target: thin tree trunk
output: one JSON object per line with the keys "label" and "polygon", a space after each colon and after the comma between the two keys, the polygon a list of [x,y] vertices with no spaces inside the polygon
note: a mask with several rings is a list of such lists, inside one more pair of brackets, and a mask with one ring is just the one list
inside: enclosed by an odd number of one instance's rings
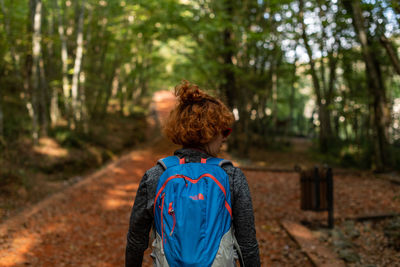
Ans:
{"label": "thin tree trunk", "polygon": [[43,136],[47,136],[48,130],[48,108],[47,101],[48,97],[47,95],[48,89],[45,72],[44,63],[42,55],[40,55],[39,60],[40,85],[39,88],[40,89],[39,94],[39,108],[40,112],[39,116],[41,124],[40,129],[42,137]]}
{"label": "thin tree trunk", "polygon": [[[53,0],[51,7],[52,11],[49,15],[49,19],[48,28],[49,34],[51,37],[47,46],[49,58],[48,60],[46,72],[51,81],[54,79],[54,74],[53,65],[55,61],[54,54],[54,45],[53,38],[54,32],[55,18],[57,10],[57,0]],[[58,101],[58,89],[58,87],[50,88],[50,92],[48,92],[50,96],[50,110],[49,112],[51,124],[52,127],[55,126],[60,117],[60,111]]]}
{"label": "thin tree trunk", "polygon": [[[339,55],[340,45],[339,37],[338,36],[335,38],[335,42],[330,50],[327,48],[327,44],[326,40],[328,39],[327,34],[325,23],[327,23],[326,19],[321,23],[322,31],[322,37],[320,42],[321,46],[321,51],[325,50],[328,54],[329,79],[327,81],[326,75],[324,57],[321,58],[321,71],[322,83],[323,91],[322,89],[323,97],[322,108],[324,115],[325,119],[321,123],[321,124],[325,123],[324,127],[328,141],[329,143],[333,138],[333,133],[331,121],[331,112],[329,109],[333,97],[334,87],[336,79],[336,69]],[[322,7],[323,4],[321,0],[318,0],[318,4],[320,9],[319,13],[321,18],[326,17],[325,11]],[[334,54],[334,48],[337,44],[337,54],[335,58]]]}
{"label": "thin tree trunk", "polygon": [[70,88],[68,76],[68,55],[67,40],[65,35],[64,24],[64,13],[61,14],[61,8],[59,4],[58,3],[59,0],[55,0],[56,7],[58,19],[59,19],[58,24],[58,32],[60,37],[61,45],[61,52],[62,74],[62,88],[64,100],[64,106],[67,117],[68,123],[70,122],[69,117],[71,116],[70,111],[71,107],[70,106]]}
{"label": "thin tree trunk", "polygon": [[119,84],[118,88],[119,96],[119,100],[120,114],[123,118],[124,114],[125,100],[126,100],[127,86],[125,85]]}
{"label": "thin tree trunk", "polygon": [[325,113],[326,119],[325,118],[326,127],[329,139],[332,140],[334,136],[338,137],[338,134],[334,135],[332,128],[331,121],[331,113],[329,109],[328,109],[331,104],[333,100],[334,91],[335,83],[337,75],[336,70],[339,56],[340,44],[339,44],[337,53],[338,53],[335,58],[332,51],[330,52],[328,56],[329,74],[329,78],[327,88],[327,90],[325,94],[325,106],[324,104],[325,109]]}
{"label": "thin tree trunk", "polygon": [[81,105],[78,93],[79,93],[79,76],[80,74],[83,55],[83,30],[84,8],[85,3],[83,0],[81,3],[81,8],[78,21],[77,40],[77,44],[76,55],[73,74],[71,90],[72,102],[73,124],[70,126],[74,129],[76,125],[81,119],[82,114]]}
{"label": "thin tree trunk", "polygon": [[4,120],[3,107],[2,100],[3,102],[2,92],[0,89],[0,144],[1,146],[1,140],[4,136]]}
{"label": "thin tree trunk", "polygon": [[[103,90],[96,90],[93,95],[94,102],[91,106],[90,112],[92,118],[100,115],[102,114],[98,114],[101,112],[101,107],[103,96]],[[105,73],[104,66],[105,68],[105,64],[104,64],[106,56],[109,46],[108,47],[109,42],[106,42],[104,45],[99,47],[99,51],[101,48],[101,54],[98,58],[100,63],[97,65],[101,66],[99,68],[95,68],[95,71],[97,71],[97,73]],[[104,36],[102,39],[106,39]]]}
{"label": "thin tree trunk", "polygon": [[82,118],[80,125],[80,127],[82,127],[84,133],[87,134],[89,133],[89,116],[87,107],[86,96],[83,87],[80,87],[80,94],[79,92],[80,97],[80,101]]}
{"label": "thin tree trunk", "polygon": [[312,50],[308,42],[308,37],[306,33],[306,26],[304,22],[304,0],[299,0],[299,15],[300,21],[302,28],[302,36],[304,43],[309,59],[309,61],[313,83],[314,90],[317,97],[318,115],[319,113],[320,129],[319,138],[320,148],[321,152],[327,152],[330,139],[329,133],[330,125],[330,119],[327,113],[326,104],[326,99],[322,100],[322,95],[320,83],[317,73],[314,58],[313,60]]}
{"label": "thin tree trunk", "polygon": [[[272,102],[272,116],[273,124],[276,128],[278,120],[278,77],[278,69],[281,64],[283,55],[280,51],[276,53],[279,53],[277,57],[274,61],[272,68],[273,68],[272,73],[271,82]],[[277,47],[279,46],[274,46]]]}
{"label": "thin tree trunk", "polygon": [[277,84],[278,82],[277,69],[275,65],[271,80],[272,99],[272,122],[275,128],[277,124],[277,111],[278,113],[277,105],[278,93]]}
{"label": "thin tree trunk", "polygon": [[38,121],[39,111],[39,101],[38,97],[40,89],[40,68],[39,64],[41,52],[41,26],[42,8],[42,4],[41,0],[31,0],[31,4],[33,17],[33,23],[32,46],[32,83],[31,87],[32,107],[33,114],[32,115],[32,135],[35,145],[38,141],[39,135],[39,125]]}
{"label": "thin tree trunk", "polygon": [[60,111],[58,103],[58,92],[57,88],[54,88],[52,91],[50,107],[50,112],[51,124],[53,128],[57,123],[60,117]]}
{"label": "thin tree trunk", "polygon": [[234,47],[232,22],[234,14],[234,2],[229,0],[223,0],[223,7],[226,18],[226,26],[222,33],[222,47],[223,69],[221,74],[223,78],[223,82],[220,87],[223,93],[226,98],[226,102],[229,108],[232,110],[236,109],[239,115],[239,119],[238,123],[234,124],[234,133],[232,137],[229,141],[229,149],[235,147],[240,153],[245,154],[248,146],[248,137],[246,136],[247,128],[247,121],[245,107],[245,101],[246,95],[241,96],[243,93],[236,89],[236,79],[234,69],[234,65],[232,59],[234,55]]}
{"label": "thin tree trunk", "polygon": [[345,5],[351,10],[353,18],[353,24],[360,42],[364,59],[366,66],[367,75],[369,82],[370,95],[373,96],[373,115],[374,133],[375,137],[373,139],[375,150],[375,164],[378,171],[384,170],[385,166],[389,164],[390,158],[388,147],[388,128],[390,121],[390,114],[388,109],[385,89],[380,70],[380,65],[374,54],[371,50],[371,47],[368,41],[367,33],[364,27],[364,20],[361,7],[359,1],[355,0],[344,0]]}
{"label": "thin tree trunk", "polygon": [[107,111],[108,104],[112,94],[113,88],[113,83],[115,79],[118,79],[119,72],[117,67],[119,62],[118,62],[116,58],[114,62],[112,65],[112,73],[110,76],[110,78],[107,84],[107,89],[105,99],[103,104],[102,107],[101,115],[104,117],[106,115]]}
{"label": "thin tree trunk", "polygon": [[388,55],[396,72],[400,75],[400,61],[398,56],[394,48],[392,43],[386,38],[387,37],[383,35],[380,37],[380,41],[381,43],[384,47],[385,48]]}
{"label": "thin tree trunk", "polygon": [[[224,82],[221,87],[221,88],[225,95],[227,103],[230,109],[233,109],[235,106],[236,93],[235,82],[235,75],[233,69],[233,61],[232,63],[233,52],[232,27],[225,27],[223,34],[223,39],[224,51],[223,55],[224,63],[224,71],[223,69]],[[225,0],[224,2],[226,14],[231,21],[233,14],[233,3],[229,0]]]}
{"label": "thin tree trunk", "polygon": [[[289,131],[289,128],[293,129],[294,115],[294,107],[296,88],[295,89],[296,78],[297,66],[297,62],[298,58],[297,57],[297,53],[295,53],[295,58],[293,64],[293,68],[291,85],[291,89],[289,101],[289,106],[290,104],[289,111],[289,123],[287,129],[286,127],[286,131],[285,135],[288,135]],[[294,51],[296,51],[297,45],[296,45],[294,49]]]}
{"label": "thin tree trunk", "polygon": [[357,144],[361,143],[360,142],[359,134],[360,130],[359,131],[360,126],[359,119],[359,113],[357,111],[354,113],[353,124],[354,138],[354,142]]}
{"label": "thin tree trunk", "polygon": [[[322,29],[321,34],[321,38],[319,38],[320,49],[321,51],[320,69],[320,73],[321,79],[320,79],[322,87],[322,92],[324,97],[327,90],[327,82],[325,70],[325,64],[324,59],[323,52],[328,50],[327,49],[326,40],[328,39],[326,34],[326,30],[323,22],[327,22],[326,19],[323,21],[321,21],[321,27]],[[319,15],[321,19],[325,17],[325,11],[323,10],[321,0],[317,0],[318,5],[319,9]]]}

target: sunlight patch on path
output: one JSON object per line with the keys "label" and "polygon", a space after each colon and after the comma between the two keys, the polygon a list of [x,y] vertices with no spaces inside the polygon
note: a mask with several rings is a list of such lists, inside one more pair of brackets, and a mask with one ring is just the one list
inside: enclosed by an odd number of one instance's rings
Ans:
{"label": "sunlight patch on path", "polygon": [[[23,264],[25,261],[25,254],[29,253],[30,249],[35,246],[39,239],[39,235],[25,232],[13,239],[11,244],[9,245],[8,250],[0,250],[0,258],[1,266],[7,267],[10,266],[14,266],[17,264]],[[1,244],[5,241],[2,237]],[[12,251],[12,253],[9,252]]]}

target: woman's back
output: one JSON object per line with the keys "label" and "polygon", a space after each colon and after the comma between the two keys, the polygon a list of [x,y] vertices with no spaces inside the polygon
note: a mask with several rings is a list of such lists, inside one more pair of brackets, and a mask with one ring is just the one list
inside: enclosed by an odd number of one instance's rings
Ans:
{"label": "woman's back", "polygon": [[[176,143],[185,147],[174,152],[177,165],[184,165],[171,170],[162,161],[146,172],[140,184],[132,211],[127,239],[126,256],[126,266],[141,266],[144,251],[148,246],[150,229],[155,225],[155,239],[153,243],[153,257],[157,266],[185,266],[181,259],[187,258],[184,251],[179,248],[183,243],[185,247],[192,245],[192,253],[199,253],[192,258],[199,258],[201,263],[191,266],[212,266],[226,266],[228,264],[215,262],[214,258],[218,251],[223,236],[232,227],[235,235],[229,234],[233,239],[227,243],[232,243],[236,239],[242,253],[245,266],[260,266],[258,246],[255,233],[254,218],[250,194],[246,179],[241,170],[229,163],[218,166],[209,167],[205,159],[215,157],[221,146],[231,131],[229,127],[233,121],[233,117],[229,110],[219,101],[205,94],[197,88],[185,82],[176,91],[180,101],[165,125],[166,136]],[[193,222],[202,221],[207,222],[212,216],[216,217],[220,216],[227,224],[222,226],[222,230],[198,230],[204,228],[201,223],[197,224]],[[202,242],[196,241],[194,237],[179,237],[178,232],[202,231],[208,235]],[[207,203],[214,203],[216,207],[206,204],[210,209],[204,209],[204,214],[199,214],[194,203],[203,201]],[[205,190],[208,184],[213,185],[212,194]],[[175,176],[188,177],[175,179],[171,187],[167,186]],[[221,199],[220,203],[216,201],[206,202],[205,198]],[[231,255],[227,256],[234,265],[233,247]],[[184,196],[189,197],[180,203],[176,200]],[[204,180],[198,178],[208,173],[209,174]],[[210,223],[220,224],[218,219]],[[173,239],[175,235],[182,240]],[[212,213],[213,209],[217,209],[216,214]],[[213,247],[210,250],[204,247]],[[179,209],[176,205],[182,205]],[[191,189],[186,190],[186,186]],[[178,219],[178,209],[180,214]],[[202,256],[205,260],[201,261]]]}

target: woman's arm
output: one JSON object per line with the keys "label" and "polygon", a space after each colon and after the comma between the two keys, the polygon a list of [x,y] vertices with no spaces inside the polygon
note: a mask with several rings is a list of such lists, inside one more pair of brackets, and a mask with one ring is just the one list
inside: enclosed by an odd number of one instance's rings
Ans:
{"label": "woman's arm", "polygon": [[256,233],[254,219],[254,214],[252,206],[252,202],[250,192],[246,178],[242,171],[238,168],[235,168],[233,174],[233,220],[235,235],[241,250],[243,257],[244,263],[246,267],[256,267],[260,266],[260,262],[259,249],[256,237]]}
{"label": "woman's arm", "polygon": [[151,227],[153,219],[151,212],[148,211],[148,191],[147,184],[148,176],[149,175],[145,174],[142,179],[138,189],[132,210],[130,218],[130,223],[128,232],[127,237],[127,241],[125,257],[125,267],[139,267],[142,265],[143,255],[148,246],[149,238],[149,234]]}

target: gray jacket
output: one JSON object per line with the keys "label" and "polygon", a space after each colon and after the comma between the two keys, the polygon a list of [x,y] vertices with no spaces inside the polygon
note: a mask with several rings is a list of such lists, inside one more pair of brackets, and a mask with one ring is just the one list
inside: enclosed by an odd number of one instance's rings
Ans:
{"label": "gray jacket", "polygon": [[[130,224],[127,239],[125,262],[126,267],[138,267],[142,265],[143,255],[149,244],[149,234],[154,222],[153,208],[157,185],[158,181],[164,170],[162,166],[158,164],[147,171],[141,181],[136,196],[130,219]],[[229,177],[232,203],[233,226],[235,230],[235,236],[243,256],[243,259],[246,267],[255,267],[260,266],[260,262],[258,244],[256,239],[256,235],[251,197],[247,181],[243,173],[240,169],[226,163],[222,168],[226,171]],[[174,154],[180,158],[185,157],[187,162],[200,162],[201,158],[207,158],[211,156],[194,149],[184,148],[177,150]]]}

